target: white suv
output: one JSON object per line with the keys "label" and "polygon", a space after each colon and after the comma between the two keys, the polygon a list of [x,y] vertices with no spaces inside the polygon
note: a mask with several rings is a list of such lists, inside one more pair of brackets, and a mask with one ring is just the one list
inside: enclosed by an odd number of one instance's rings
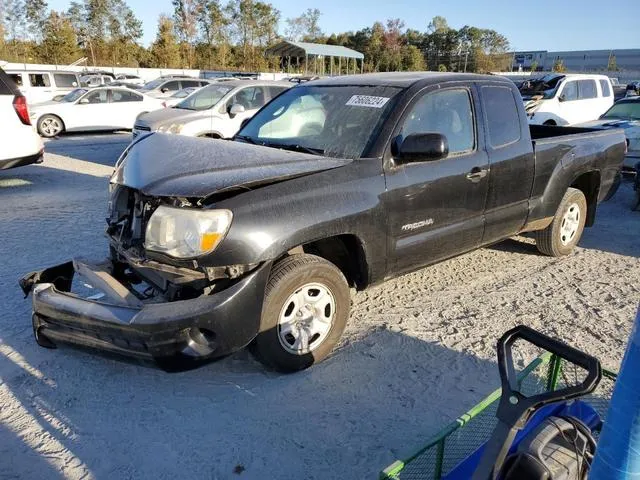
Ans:
{"label": "white suv", "polygon": [[548,74],[541,78],[525,81],[520,89],[525,105],[530,124],[547,125],[572,125],[597,119],[609,109],[614,104],[614,95],[610,79],[604,75],[574,74]]}
{"label": "white suv", "polygon": [[15,84],[1,68],[0,70],[0,170],[36,163],[41,163],[43,158],[43,142],[31,125],[26,99],[24,95],[20,92]]}

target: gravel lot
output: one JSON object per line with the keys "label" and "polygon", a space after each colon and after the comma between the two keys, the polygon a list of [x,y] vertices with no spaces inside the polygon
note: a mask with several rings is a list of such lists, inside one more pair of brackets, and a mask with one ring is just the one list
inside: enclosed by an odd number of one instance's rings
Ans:
{"label": "gravel lot", "polygon": [[78,256],[102,258],[107,248],[103,234],[107,176],[130,137],[126,134],[71,136],[47,142],[45,164],[0,172],[0,254],[4,261],[0,273],[0,303],[4,308],[0,328],[0,478],[76,478],[345,479],[376,478],[377,472],[495,388],[497,379],[494,357],[494,343],[501,333],[519,323],[530,325],[600,357],[606,367],[617,368],[640,297],[640,213],[628,210],[633,191],[627,182],[613,199],[600,207],[596,227],[588,230],[575,254],[560,260],[539,256],[530,240],[521,237],[440,264],[353,296],[354,309],[343,345],[325,362],[307,371],[287,376],[264,370],[245,351],[191,372],[168,374],[154,368],[73,349],[44,350],[32,338],[29,301],[23,299],[16,281],[23,273]]}

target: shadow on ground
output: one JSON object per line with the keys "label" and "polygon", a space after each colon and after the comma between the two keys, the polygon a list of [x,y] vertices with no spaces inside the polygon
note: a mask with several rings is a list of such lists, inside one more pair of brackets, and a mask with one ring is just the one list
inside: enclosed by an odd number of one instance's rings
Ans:
{"label": "shadow on ground", "polygon": [[[267,371],[244,352],[189,372],[170,374],[72,349],[44,350],[31,341],[19,350],[5,343],[1,367],[6,388],[10,390],[16,412],[10,422],[25,428],[18,434],[14,428],[0,430],[5,460],[0,468],[0,476],[27,478],[52,478],[58,464],[49,457],[75,463],[78,470],[89,472],[97,478],[232,478],[235,467],[245,468],[241,478],[317,479],[342,478],[374,478],[377,472],[432,434],[495,388],[497,381],[496,365],[469,355],[386,330],[379,330],[359,341],[338,350],[331,358],[307,371],[287,376]],[[30,461],[34,450],[49,461]],[[23,308],[19,321],[29,321]]]}

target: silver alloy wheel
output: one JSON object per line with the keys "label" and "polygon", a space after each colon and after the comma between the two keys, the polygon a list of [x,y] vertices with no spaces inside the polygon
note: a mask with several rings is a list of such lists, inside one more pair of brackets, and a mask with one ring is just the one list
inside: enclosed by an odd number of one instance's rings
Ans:
{"label": "silver alloy wheel", "polygon": [[580,223],[580,209],[578,203],[571,203],[569,206],[563,217],[560,231],[561,243],[565,246],[569,244],[574,238],[579,229]]}
{"label": "silver alloy wheel", "polygon": [[297,355],[303,355],[309,353],[322,344],[331,330],[335,314],[336,304],[333,294],[326,285],[319,283],[307,283],[287,298],[281,310],[278,321],[278,337],[281,345],[287,352]]}
{"label": "silver alloy wheel", "polygon": [[57,118],[53,117],[47,117],[41,121],[40,126],[43,133],[47,136],[55,136],[62,131],[62,126],[60,122]]}

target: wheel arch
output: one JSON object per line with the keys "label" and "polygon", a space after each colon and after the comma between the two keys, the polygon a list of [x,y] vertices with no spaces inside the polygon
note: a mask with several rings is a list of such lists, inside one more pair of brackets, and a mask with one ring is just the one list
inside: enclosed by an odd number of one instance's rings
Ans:
{"label": "wheel arch", "polygon": [[366,288],[369,283],[369,265],[367,259],[367,255],[363,243],[359,237],[354,234],[341,234],[309,241],[301,244],[289,250],[285,255],[293,255],[301,253],[311,254],[323,258],[336,266],[342,272],[350,286],[360,290]]}
{"label": "wheel arch", "polygon": [[56,113],[44,113],[38,117],[36,125],[39,131],[39,127],[40,123],[45,117],[50,116],[55,117],[60,121],[62,125],[62,129],[61,133],[65,131],[66,131],[66,123],[65,121],[60,114]]}
{"label": "wheel arch", "polygon": [[599,170],[592,170],[581,174],[571,183],[570,187],[578,189],[584,194],[587,201],[587,214],[585,226],[590,227],[594,225],[601,180],[601,175]]}

